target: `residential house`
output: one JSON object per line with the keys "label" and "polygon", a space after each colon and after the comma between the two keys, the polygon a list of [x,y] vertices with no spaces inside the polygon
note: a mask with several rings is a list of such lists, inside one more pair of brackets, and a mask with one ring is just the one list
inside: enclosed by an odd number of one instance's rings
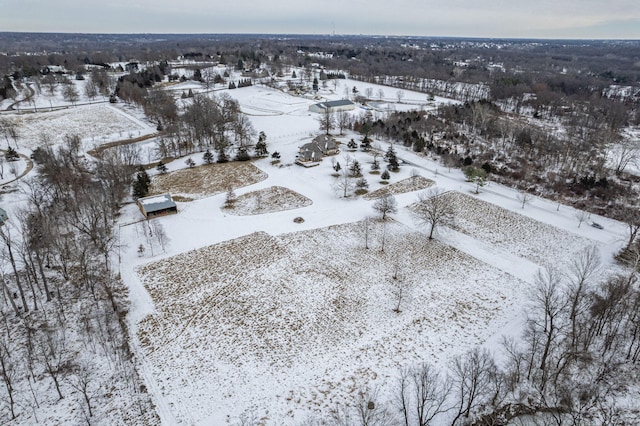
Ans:
{"label": "residential house", "polygon": [[321,161],[324,156],[334,155],[339,153],[338,145],[337,141],[328,135],[320,135],[311,140],[313,141],[300,147],[296,162],[297,164],[309,167],[316,165]]}

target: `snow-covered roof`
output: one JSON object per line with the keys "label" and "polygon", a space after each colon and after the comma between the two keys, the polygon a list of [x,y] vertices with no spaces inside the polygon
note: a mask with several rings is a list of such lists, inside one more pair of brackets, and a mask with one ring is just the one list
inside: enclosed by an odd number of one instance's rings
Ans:
{"label": "snow-covered roof", "polygon": [[166,209],[176,207],[176,205],[172,198],[170,194],[166,193],[168,194],[157,195],[138,199],[138,201],[144,208],[147,213]]}
{"label": "snow-covered roof", "polygon": [[341,100],[327,101],[319,103],[317,105],[323,108],[330,108],[343,106],[354,105],[352,101],[344,99]]}

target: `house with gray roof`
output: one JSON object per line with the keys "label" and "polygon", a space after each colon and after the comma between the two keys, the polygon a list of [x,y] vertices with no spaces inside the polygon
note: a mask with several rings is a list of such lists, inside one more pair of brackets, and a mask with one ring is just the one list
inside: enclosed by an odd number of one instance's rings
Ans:
{"label": "house with gray roof", "polygon": [[310,142],[301,146],[296,161],[296,163],[303,166],[308,167],[314,166],[319,164],[324,156],[334,155],[339,153],[338,144],[336,140],[330,136],[324,134],[316,137]]}

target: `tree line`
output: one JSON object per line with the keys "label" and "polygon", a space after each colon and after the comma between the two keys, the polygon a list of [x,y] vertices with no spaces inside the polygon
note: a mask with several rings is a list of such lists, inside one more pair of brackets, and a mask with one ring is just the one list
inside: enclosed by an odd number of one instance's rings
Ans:
{"label": "tree line", "polygon": [[128,309],[128,293],[118,273],[119,240],[113,225],[123,201],[128,195],[133,165],[115,151],[105,151],[97,162],[87,161],[80,151],[81,144],[79,136],[67,136],[64,144],[57,149],[40,148],[35,158],[39,175],[24,183],[25,204],[0,230],[4,268],[0,272],[1,293],[0,298],[0,376],[2,380],[0,415],[6,422],[15,419],[25,422],[51,421],[57,405],[72,422],[90,424],[108,415],[113,421],[154,423],[159,420],[142,380],[137,373],[128,343],[128,329],[124,319]]}

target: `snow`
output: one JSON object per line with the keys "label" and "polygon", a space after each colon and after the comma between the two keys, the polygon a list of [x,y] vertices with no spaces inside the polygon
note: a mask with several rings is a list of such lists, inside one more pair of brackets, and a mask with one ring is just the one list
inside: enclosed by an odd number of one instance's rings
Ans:
{"label": "snow", "polygon": [[[342,197],[333,190],[331,160],[326,157],[317,168],[293,166],[298,147],[318,133],[317,115],[308,112],[310,101],[256,86],[229,91],[239,102],[257,130],[266,132],[269,151],[280,151],[283,161],[274,165],[269,158],[253,162],[268,177],[235,191],[240,199],[254,200],[240,205],[241,215],[224,210],[224,192],[179,204],[179,215],[157,219],[170,239],[167,248],[139,258],[134,249],[147,241],[140,225],[121,226],[121,237],[125,245],[121,271],[132,292],[133,305],[129,320],[135,332],[134,346],[165,424],[224,424],[237,422],[243,416],[254,416],[269,424],[297,424],[307,419],[324,416],[363,385],[375,385],[390,390],[400,367],[427,360],[445,369],[452,358],[479,344],[493,349],[503,334],[517,334],[522,324],[525,300],[537,270],[549,262],[566,261],[580,248],[596,244],[607,262],[624,240],[624,225],[602,218],[591,218],[605,225],[603,230],[579,225],[572,208],[537,198],[522,208],[515,191],[493,183],[473,195],[474,185],[466,182],[460,171],[449,171],[426,157],[399,148],[398,156],[405,161],[399,173],[391,175],[391,184],[409,179],[413,168],[458,201],[458,219],[454,227],[439,229],[436,241],[428,242],[406,207],[417,201],[417,191],[395,194],[400,210],[384,230],[387,248],[381,252],[382,222],[373,222],[368,250],[364,248],[364,217],[375,215],[372,197]],[[255,210],[255,193],[281,186],[312,201],[287,210]],[[348,156],[361,162],[370,193],[385,188],[377,175],[368,174],[372,158],[367,152],[343,152],[334,158],[344,164]],[[394,312],[393,264],[399,259],[409,293],[399,314]],[[131,207],[122,219],[134,221],[138,213]],[[348,80],[339,83],[345,87],[370,86]],[[357,134],[334,135],[344,143]],[[404,101],[425,96],[407,92]],[[374,141],[384,152],[386,141]],[[295,217],[303,217],[304,223],[293,223]]]}
{"label": "snow", "polygon": [[141,204],[146,205],[150,205],[154,204],[165,203],[170,201],[170,197],[167,195],[160,195],[162,196],[158,196],[146,197],[138,200]]}
{"label": "snow", "polygon": [[[329,157],[314,168],[294,166],[298,148],[318,134],[318,115],[307,110],[316,101],[292,96],[257,85],[228,91],[258,130],[266,133],[269,152],[280,151],[280,163],[265,157],[252,163],[258,170],[234,188],[239,200],[233,211],[225,209],[225,189],[183,191],[192,201],[177,201],[179,214],[144,221],[134,203],[124,206],[118,227],[119,271],[130,292],[132,305],[127,318],[137,365],[164,425],[189,424],[215,425],[237,423],[243,415],[256,416],[269,425],[298,424],[309,418],[325,417],[338,404],[350,399],[361,385],[378,386],[388,393],[400,368],[426,360],[444,369],[454,357],[478,345],[494,350],[502,334],[518,334],[524,315],[525,300],[536,270],[548,263],[566,262],[580,248],[596,244],[607,263],[625,241],[625,225],[593,215],[591,219],[605,226],[602,231],[577,222],[575,209],[536,197],[523,209],[514,190],[492,183],[474,195],[475,185],[466,182],[461,171],[448,170],[431,159],[396,146],[402,166],[386,186],[370,171],[371,153],[343,151],[335,157],[345,168],[347,157],[359,160],[371,193],[393,192],[400,210],[384,225],[377,219],[370,222],[369,248],[365,248],[364,218],[376,216],[372,196],[342,198],[332,187],[334,171]],[[22,121],[19,145],[22,154],[36,146],[43,131],[57,144],[64,134],[79,132],[85,147],[155,132],[136,109],[122,105],[93,104],[57,111],[30,114],[2,113]],[[420,188],[434,187],[447,192],[458,204],[456,225],[438,230],[435,241],[426,240],[427,229],[418,226],[407,207],[416,202],[419,189],[409,186],[414,169],[420,174]],[[388,97],[382,100],[398,109],[431,109],[448,100],[427,101],[424,94],[405,90],[401,104]],[[361,91],[383,87],[346,79],[323,91],[325,99],[338,100],[355,85]],[[169,171],[196,174],[208,169],[214,181],[224,164],[187,169],[182,158],[167,164]],[[396,286],[405,285],[408,291],[398,313],[394,311]],[[5,195],[10,216],[18,195]],[[333,135],[344,144],[358,134]],[[156,239],[160,226],[167,237],[163,245]],[[172,86],[172,90],[198,89],[198,85]],[[374,145],[384,152],[388,141],[374,140]],[[401,279],[392,277],[397,265]],[[152,141],[140,143],[150,150]],[[372,110],[375,118],[386,113]],[[361,107],[350,114],[365,113]]]}

